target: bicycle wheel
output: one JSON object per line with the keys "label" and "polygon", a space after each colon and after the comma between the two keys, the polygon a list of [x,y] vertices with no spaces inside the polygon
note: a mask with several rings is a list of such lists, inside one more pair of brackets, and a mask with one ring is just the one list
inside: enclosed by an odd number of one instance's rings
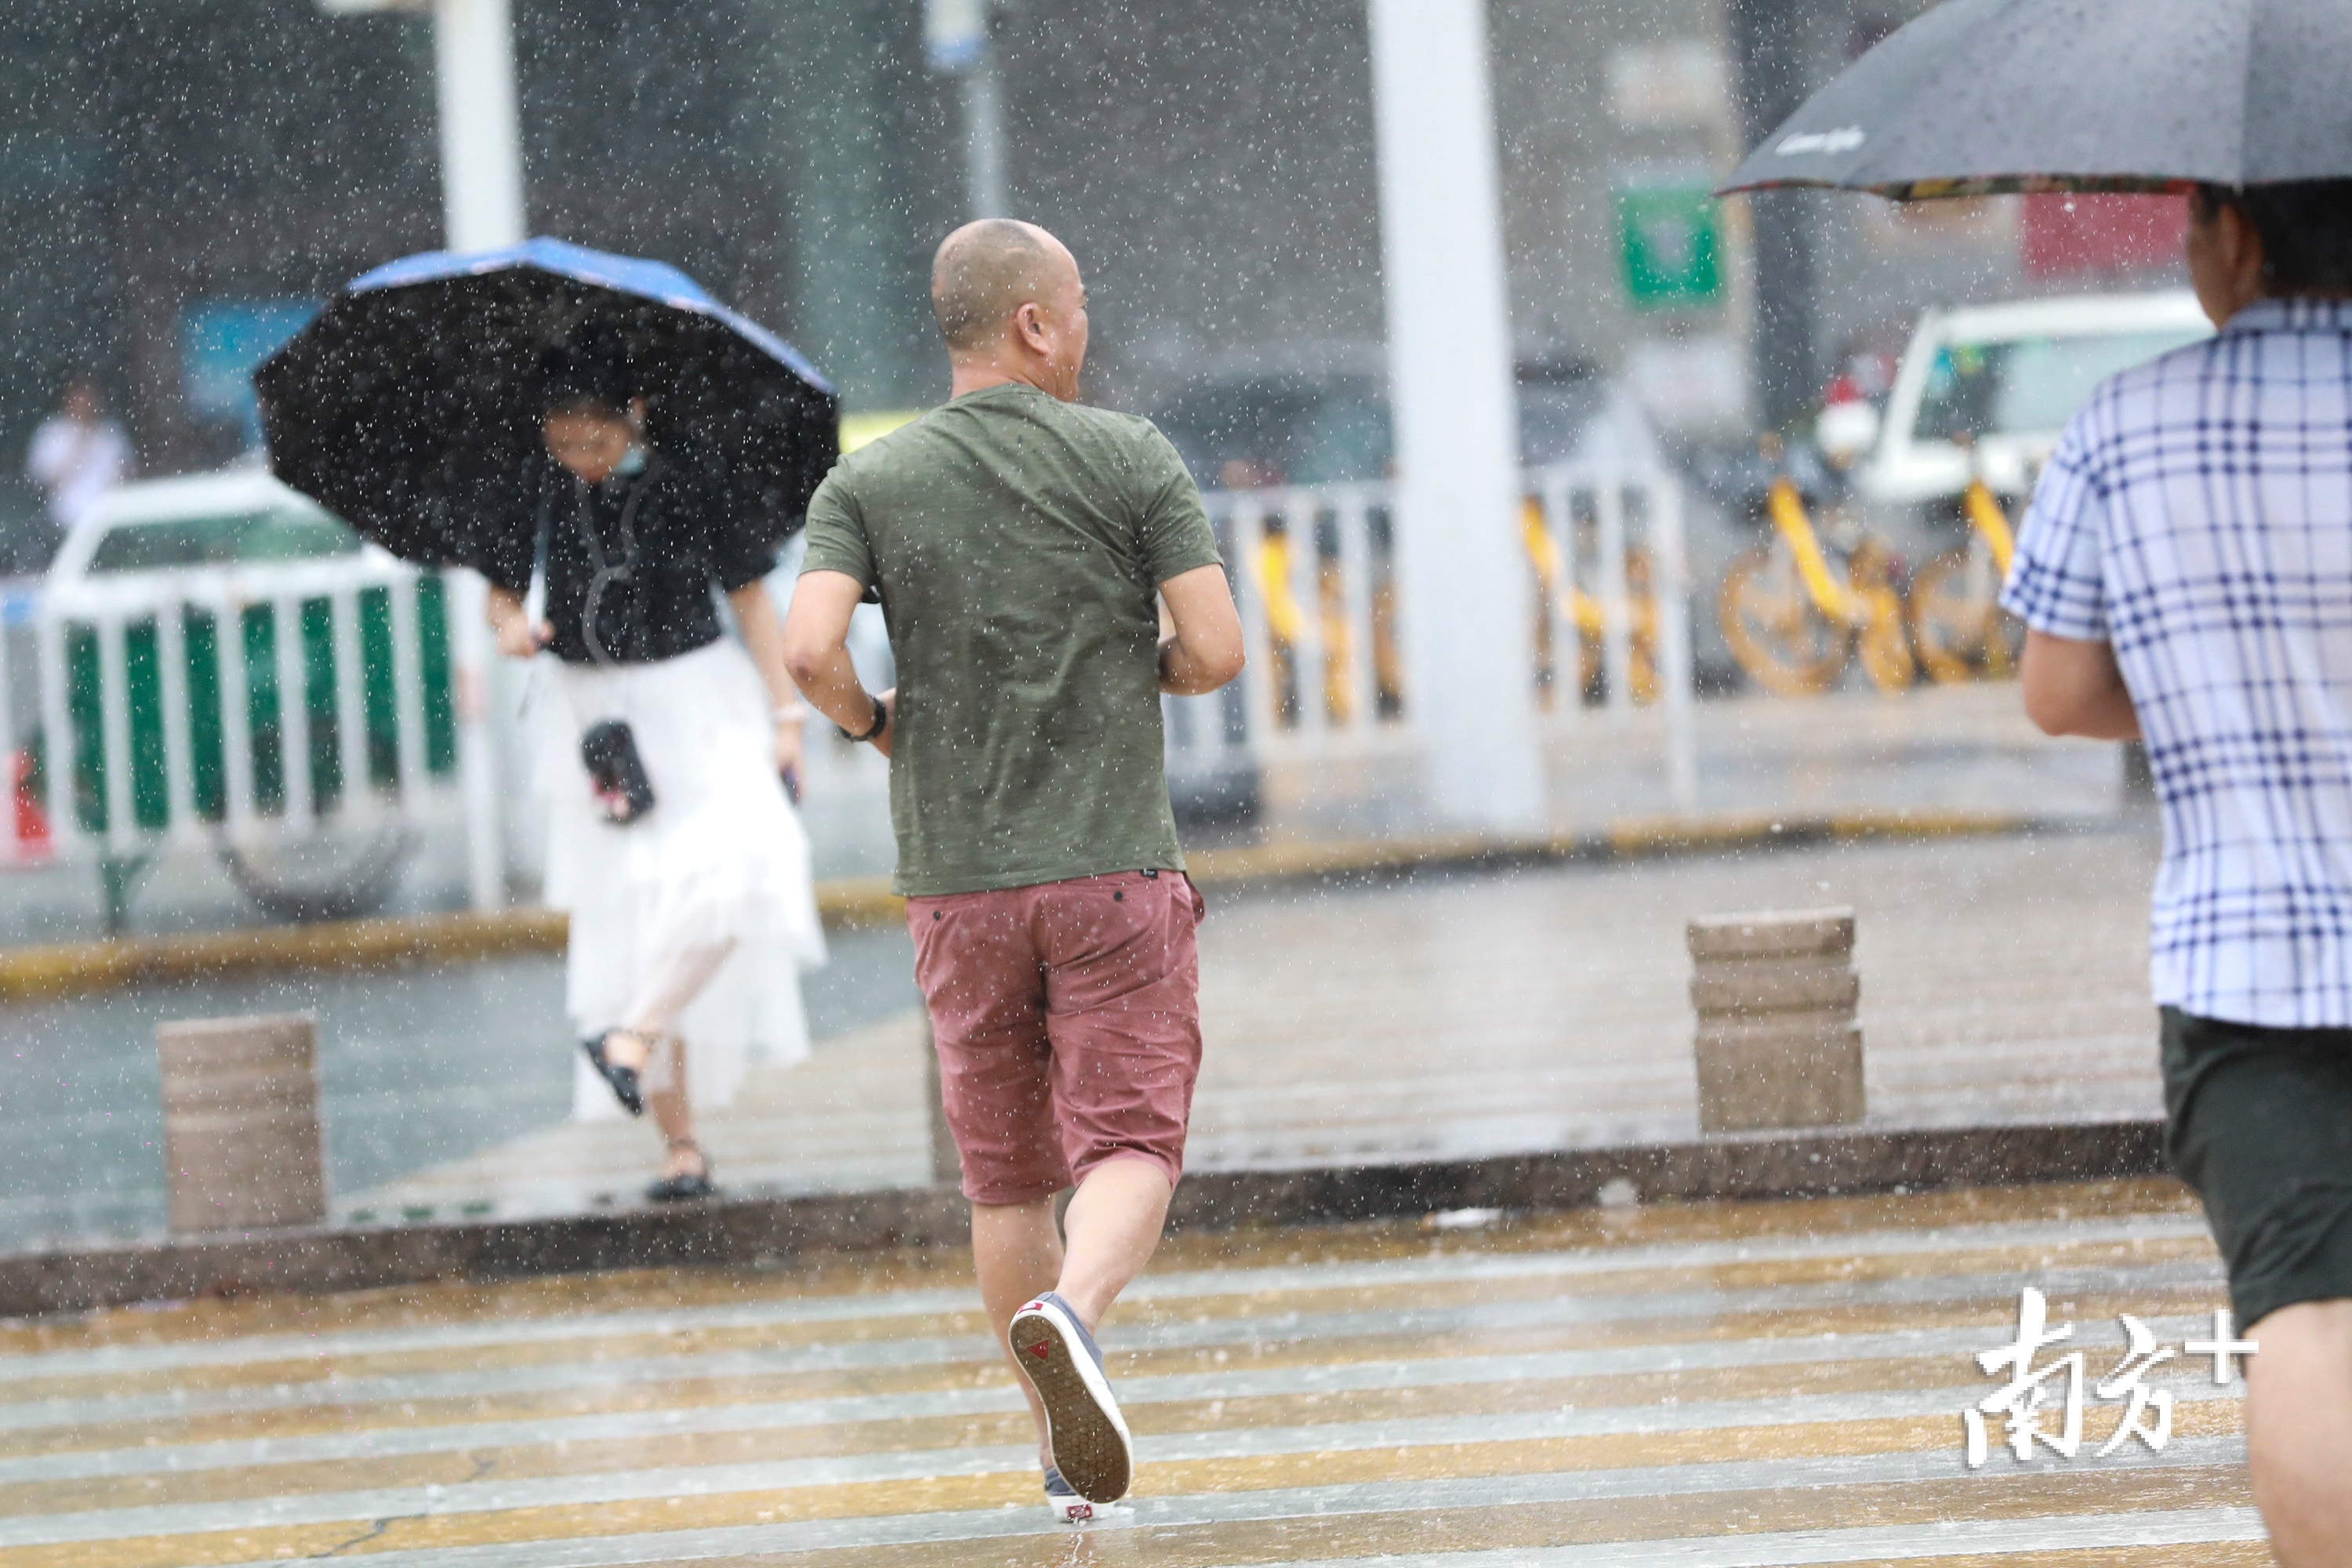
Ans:
{"label": "bicycle wheel", "polygon": [[298,922],[362,918],[379,912],[397,890],[401,877],[418,843],[415,832],[394,826],[371,830],[322,829],[304,837],[284,842],[238,845],[223,837],[216,850],[231,882],[257,908],[273,919]]}
{"label": "bicycle wheel", "polygon": [[2013,669],[2022,626],[1997,606],[1993,595],[1998,586],[1987,572],[1974,572],[1970,550],[1964,547],[1946,552],[1925,564],[1915,579],[1906,608],[1914,643],[1932,679],[1945,684],[2006,676]]}
{"label": "bicycle wheel", "polygon": [[1846,628],[1832,624],[1817,611],[1790,559],[1767,546],[1759,546],[1736,558],[1726,570],[1718,593],[1718,617],[1725,638],[1738,662],[1759,686],[1777,694],[1801,697],[1828,690],[1850,658],[1853,637]]}
{"label": "bicycle wheel", "polygon": [[1873,684],[1885,695],[1897,695],[1908,689],[1916,680],[1917,666],[1903,626],[1903,601],[1892,587],[1882,584],[1858,590],[1857,595],[1870,610],[1870,620],[1859,632],[1856,639],[1863,666]]}

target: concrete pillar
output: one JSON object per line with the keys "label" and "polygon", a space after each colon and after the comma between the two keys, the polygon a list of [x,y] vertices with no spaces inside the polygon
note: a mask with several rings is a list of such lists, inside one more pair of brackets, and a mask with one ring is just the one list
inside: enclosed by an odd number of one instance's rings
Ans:
{"label": "concrete pillar", "polygon": [[527,235],[509,0],[435,0],[435,40],[438,121],[447,247],[457,251],[490,249],[520,243]]}
{"label": "concrete pillar", "polygon": [[1406,710],[1425,747],[1427,785],[1436,812],[1455,826],[1498,832],[1539,829],[1546,814],[1533,687],[1530,572],[1520,550],[1518,433],[1484,0],[1368,0],[1379,161],[1389,374],[1395,436],[1396,564],[1407,666]]}
{"label": "concrete pillar", "polygon": [[169,1223],[173,1233],[197,1233],[319,1223],[325,1217],[326,1199],[316,1061],[317,1025],[309,1014],[167,1022],[156,1029],[163,1085]]}
{"label": "concrete pillar", "polygon": [[1694,965],[1692,997],[1698,1022],[1695,1046],[1701,1131],[1707,1133],[1844,1124],[1862,1121],[1866,1110],[1862,1036],[1856,1018],[1860,984],[1852,963],[1855,922],[1853,909],[1713,916],[1690,921],[1686,936]]}

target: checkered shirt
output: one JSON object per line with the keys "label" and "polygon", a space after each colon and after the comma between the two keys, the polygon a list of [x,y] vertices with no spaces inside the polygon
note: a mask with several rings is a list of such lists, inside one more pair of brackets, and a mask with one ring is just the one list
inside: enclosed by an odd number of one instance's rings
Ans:
{"label": "checkered shirt", "polygon": [[2238,313],[2219,335],[2108,379],[2069,425],[2034,493],[2001,603],[2033,629],[2064,638],[2110,641],[2138,715],[2163,815],[2166,845],[2153,898],[2151,972],[2155,1000],[2197,1016],[2262,1026],[2352,1026],[2352,305],[2297,300],[2260,301]]}

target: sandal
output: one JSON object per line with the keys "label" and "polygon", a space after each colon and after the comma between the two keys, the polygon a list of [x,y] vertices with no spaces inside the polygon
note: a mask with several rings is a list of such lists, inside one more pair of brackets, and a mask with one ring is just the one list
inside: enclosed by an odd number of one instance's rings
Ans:
{"label": "sandal", "polygon": [[694,1139],[669,1140],[667,1146],[672,1152],[691,1148],[702,1160],[702,1167],[698,1171],[670,1175],[656,1181],[646,1189],[647,1199],[656,1203],[689,1201],[712,1196],[716,1189],[710,1174],[709,1163]]}
{"label": "sandal", "polygon": [[633,1031],[614,1028],[600,1036],[581,1040],[581,1047],[596,1070],[613,1090],[618,1102],[633,1116],[641,1116],[646,1109],[638,1069],[612,1063],[604,1054],[605,1044],[614,1034],[628,1034],[636,1038]]}

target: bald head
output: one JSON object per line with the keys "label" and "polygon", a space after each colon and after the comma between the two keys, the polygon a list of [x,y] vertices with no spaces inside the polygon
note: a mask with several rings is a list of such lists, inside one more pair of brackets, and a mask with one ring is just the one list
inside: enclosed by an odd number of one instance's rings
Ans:
{"label": "bald head", "polygon": [[984,349],[999,341],[1021,306],[1031,303],[1055,309],[1066,289],[1076,282],[1076,260],[1054,237],[1035,225],[993,217],[964,225],[947,237],[935,255],[931,298],[942,336],[950,352],[965,353]]}

